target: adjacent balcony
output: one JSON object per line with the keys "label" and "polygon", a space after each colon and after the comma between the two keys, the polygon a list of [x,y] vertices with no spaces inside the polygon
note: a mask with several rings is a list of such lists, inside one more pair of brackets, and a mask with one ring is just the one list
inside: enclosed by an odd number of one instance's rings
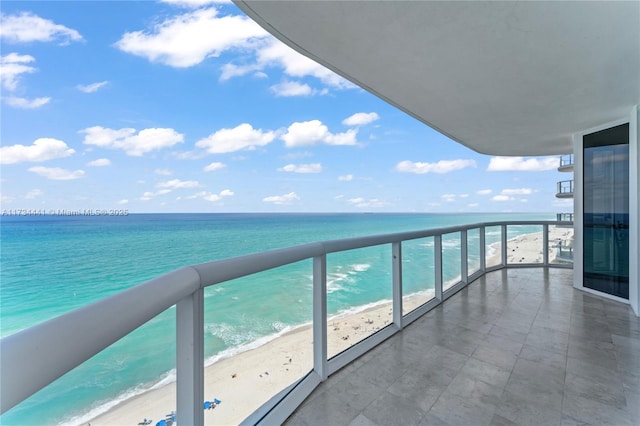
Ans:
{"label": "adjacent balcony", "polygon": [[574,192],[574,180],[567,180],[565,181],[561,181],[557,183],[557,189],[556,198],[573,198]]}
{"label": "adjacent balcony", "polygon": [[567,154],[569,155],[564,155],[560,157],[560,164],[558,168],[558,171],[563,172],[572,172],[574,168],[574,155],[572,154]]}
{"label": "adjacent balcony", "polygon": [[573,222],[574,218],[574,214],[572,213],[557,213],[556,216],[557,219],[556,220],[560,222]]}

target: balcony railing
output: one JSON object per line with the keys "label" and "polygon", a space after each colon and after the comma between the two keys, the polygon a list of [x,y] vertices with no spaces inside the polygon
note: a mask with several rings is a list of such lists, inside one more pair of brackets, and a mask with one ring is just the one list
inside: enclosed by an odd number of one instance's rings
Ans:
{"label": "balcony railing", "polygon": [[573,169],[574,163],[574,158],[573,154],[567,154],[569,155],[564,155],[560,157],[560,165],[558,169],[560,171],[570,171]]}
{"label": "balcony railing", "polygon": [[565,181],[561,181],[557,183],[557,190],[556,197],[561,198],[569,198],[573,197],[574,187],[574,181],[572,180],[567,180]]}
{"label": "balcony railing", "polygon": [[[313,292],[313,368],[306,376],[280,392],[246,419],[245,423],[275,424],[284,421],[303,400],[328,376],[379,344],[487,272],[507,267],[571,267],[571,264],[550,263],[549,229],[554,227],[571,224],[566,222],[542,221],[526,222],[515,221],[485,223],[436,229],[318,242],[184,267],[38,325],[6,337],[0,341],[0,409],[3,413],[174,305],[176,309],[176,342],[177,420],[181,425],[203,425],[204,375],[204,288],[307,259],[312,260]],[[388,256],[392,271],[389,285],[392,289],[392,323],[330,359],[327,355],[327,254],[335,253],[390,244]],[[403,243],[422,238],[433,238],[434,298],[403,316]],[[509,227],[533,226],[541,230],[541,258],[535,263],[514,263],[516,258],[508,257]],[[444,235],[448,242],[451,233],[460,238],[460,274],[457,282],[449,283],[443,276]],[[487,230],[500,233],[498,261],[488,266],[486,241]],[[477,249],[479,261],[470,261],[470,252]],[[472,251],[468,243],[468,235],[475,236]]]}
{"label": "balcony railing", "polygon": [[560,261],[569,262],[573,262],[573,238],[567,240],[562,240],[558,243],[557,248],[557,252],[556,259]]}
{"label": "balcony railing", "polygon": [[557,216],[557,221],[562,222],[573,222],[574,213],[557,213],[556,218]]}

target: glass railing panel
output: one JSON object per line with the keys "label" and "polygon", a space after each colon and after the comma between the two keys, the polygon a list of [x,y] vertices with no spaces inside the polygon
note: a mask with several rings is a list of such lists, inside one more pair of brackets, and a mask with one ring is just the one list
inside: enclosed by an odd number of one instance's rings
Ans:
{"label": "glass railing panel", "polygon": [[470,276],[476,272],[480,270],[480,230],[476,228],[467,230],[467,259],[468,275]]}
{"label": "glass railing panel", "polygon": [[442,258],[443,280],[443,290],[446,290],[461,281],[461,232],[455,232],[442,235]]}
{"label": "glass railing panel", "polygon": [[435,297],[434,285],[435,281],[434,260],[434,237],[405,241],[402,244],[403,303],[403,315],[407,314]]}
{"label": "glass railing panel", "polygon": [[312,261],[306,260],[205,288],[204,328],[205,370],[204,382],[205,400],[209,402],[204,414],[205,424],[238,424],[283,389],[307,375],[313,369],[313,348],[312,315],[313,300]]}
{"label": "glass railing panel", "polygon": [[565,181],[561,181],[557,183],[557,193],[560,194],[572,194],[574,191],[574,181],[572,180],[567,180]]}
{"label": "glass railing panel", "polygon": [[490,267],[497,266],[501,264],[501,244],[502,226],[489,226],[485,228],[485,257],[486,267]]}
{"label": "glass railing panel", "polygon": [[[136,424],[145,417],[154,419],[169,413],[176,407],[175,375],[176,349],[176,309],[172,307],[140,327],[3,414],[0,418],[0,424],[7,425],[44,424]],[[136,400],[148,405],[143,407],[131,400],[137,395]],[[155,403],[154,398],[162,398],[164,405]]]}
{"label": "glass railing panel", "polygon": [[542,225],[510,225],[507,229],[507,264],[526,264],[543,263],[543,229]]}
{"label": "glass railing panel", "polygon": [[392,275],[391,244],[327,254],[327,355],[331,358],[378,331],[392,322]]}
{"label": "glass railing panel", "polygon": [[549,263],[564,264],[573,263],[574,234],[574,229],[566,226],[553,226],[549,225],[549,238],[548,243]]}
{"label": "glass railing panel", "polygon": [[574,158],[573,154],[567,154],[569,155],[564,155],[560,157],[560,167],[564,167],[573,165],[574,163]]}

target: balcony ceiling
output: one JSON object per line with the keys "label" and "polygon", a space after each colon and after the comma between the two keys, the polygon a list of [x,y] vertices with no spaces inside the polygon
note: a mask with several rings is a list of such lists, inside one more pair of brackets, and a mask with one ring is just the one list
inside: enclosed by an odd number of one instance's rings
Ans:
{"label": "balcony ceiling", "polygon": [[625,117],[640,99],[640,2],[555,2],[317,1],[259,1],[235,1],[241,9],[272,34],[293,48],[460,143],[478,152],[493,155],[549,155],[571,152],[571,134]]}

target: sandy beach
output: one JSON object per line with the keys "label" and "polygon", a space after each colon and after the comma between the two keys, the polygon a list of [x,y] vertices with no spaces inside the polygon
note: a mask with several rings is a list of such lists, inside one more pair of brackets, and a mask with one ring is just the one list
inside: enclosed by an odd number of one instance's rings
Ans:
{"label": "sandy beach", "polygon": [[[312,334],[311,325],[304,325],[258,347],[218,361],[205,368],[205,400],[219,399],[223,401],[213,409],[205,411],[205,425],[230,425],[239,423],[276,393],[306,375],[312,368]],[[176,409],[175,382],[159,388],[151,390],[122,402],[103,414],[89,421],[92,426],[113,425],[139,425],[145,418],[153,420],[152,426]],[[392,322],[391,303],[384,303],[359,312],[328,319],[328,352],[330,357],[349,347]],[[542,261],[542,233],[519,236],[508,242],[508,263],[533,263]],[[569,239],[574,232],[571,228],[550,227],[549,243],[549,258],[551,263],[555,257],[557,241]],[[434,293],[424,293],[404,298],[404,313],[409,312],[431,298]],[[487,259],[488,267],[499,263],[500,243],[496,243],[494,255]]]}
{"label": "sandy beach", "polygon": [[[543,237],[541,232],[530,234],[522,235],[508,241],[507,244],[507,262],[512,264],[523,263],[542,263],[543,259]],[[573,228],[549,226],[549,247],[547,248],[550,263],[556,262],[557,252],[556,246],[561,241],[573,240]],[[500,264],[501,243],[491,244],[494,251],[493,255],[488,257],[486,261],[487,266],[494,266]]]}

